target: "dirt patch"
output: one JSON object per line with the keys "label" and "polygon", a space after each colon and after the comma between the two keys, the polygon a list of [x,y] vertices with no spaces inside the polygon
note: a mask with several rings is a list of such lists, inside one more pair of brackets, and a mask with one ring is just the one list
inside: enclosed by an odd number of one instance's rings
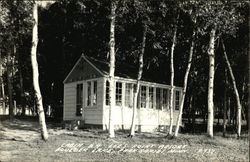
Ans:
{"label": "dirt patch", "polygon": [[108,136],[107,132],[95,129],[89,130],[81,130],[71,131],[63,129],[59,127],[54,127],[53,124],[48,124],[48,128],[50,137],[47,142],[40,140],[38,122],[32,121],[15,120],[12,122],[5,120],[0,125],[0,161],[83,161],[249,161],[248,149],[249,147],[246,135],[241,139],[237,140],[236,138],[224,138],[220,136],[216,136],[212,139],[203,134],[199,135],[181,134],[179,138],[173,139],[168,137],[163,133],[141,133],[132,138],[127,138],[128,134],[121,131],[116,132],[116,138],[112,139],[107,138]]}

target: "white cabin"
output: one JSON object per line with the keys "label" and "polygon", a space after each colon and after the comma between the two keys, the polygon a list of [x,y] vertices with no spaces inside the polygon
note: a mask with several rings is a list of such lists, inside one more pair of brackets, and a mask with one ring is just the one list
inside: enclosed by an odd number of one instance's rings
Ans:
{"label": "white cabin", "polygon": [[[108,78],[109,64],[106,62],[82,55],[64,81],[64,95],[63,118],[64,121],[69,121],[78,120],[83,122],[85,126],[96,126],[107,130],[109,121],[109,101],[108,92],[109,85]],[[164,129],[169,125],[170,121],[169,99],[170,85],[147,81],[148,79],[142,77],[140,84],[140,88],[136,118],[136,129],[139,131],[156,131],[160,129]],[[115,93],[116,105],[114,109],[114,123],[116,129],[129,129],[131,125],[132,119],[133,91],[134,86],[136,83],[137,69],[124,63],[123,66],[116,65],[115,76]],[[176,121],[179,110],[179,106],[182,93],[182,87],[174,87],[174,126]]]}

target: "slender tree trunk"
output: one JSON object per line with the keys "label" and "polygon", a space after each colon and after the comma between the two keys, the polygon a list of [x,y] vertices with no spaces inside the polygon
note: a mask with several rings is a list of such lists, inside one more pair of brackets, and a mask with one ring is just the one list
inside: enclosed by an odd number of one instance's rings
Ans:
{"label": "slender tree trunk", "polygon": [[35,93],[36,103],[38,110],[39,118],[39,122],[41,129],[41,133],[42,139],[46,141],[48,138],[48,134],[45,119],[44,108],[43,110],[42,96],[40,91],[39,82],[39,73],[37,59],[37,54],[38,36],[38,9],[37,2],[34,2],[33,11],[33,17],[34,21],[32,33],[32,43],[31,54],[31,58],[33,77],[33,84]]}
{"label": "slender tree trunk", "polygon": [[24,116],[25,116],[25,109],[24,98],[25,96],[24,95],[23,80],[23,76],[21,68],[21,66],[19,66],[19,77],[20,91],[20,103],[22,110],[22,111],[21,115]]}
{"label": "slender tree trunk", "polygon": [[189,57],[188,64],[185,75],[184,80],[183,94],[181,98],[180,108],[178,117],[176,127],[174,136],[177,137],[178,135],[180,124],[182,119],[183,109],[185,98],[187,87],[188,78],[190,70],[192,64],[192,60],[194,48],[194,43],[195,33],[196,35],[195,28],[193,31],[192,40],[190,48]]}
{"label": "slender tree trunk", "polygon": [[231,122],[231,106],[230,97],[228,97],[227,102],[227,107],[228,111],[227,112],[228,116],[227,114],[228,118],[228,122],[230,126]]}
{"label": "slender tree trunk", "polygon": [[206,122],[206,112],[204,111],[202,112],[203,120],[203,124],[207,123]]}
{"label": "slender tree trunk", "polygon": [[212,29],[210,33],[210,39],[208,52],[209,58],[209,75],[208,92],[208,118],[207,129],[207,133],[209,137],[213,137],[213,131],[214,113],[214,103],[213,99],[214,89],[214,77],[215,69],[214,65],[215,61],[215,49],[214,51],[215,43],[216,30],[214,29]]}
{"label": "slender tree trunk", "polygon": [[232,124],[234,128],[235,126],[235,118],[236,110],[235,112],[234,102],[232,102],[233,107],[232,105],[233,109],[232,112],[233,110],[232,114],[233,112],[232,117]]}
{"label": "slender tree trunk", "polygon": [[2,81],[1,85],[2,91],[3,102],[3,106],[4,114],[6,113],[6,106],[5,101],[6,99],[4,87],[4,83]]}
{"label": "slender tree trunk", "polygon": [[195,133],[195,126],[196,112],[196,108],[195,99],[193,96],[191,99],[192,114],[192,132]]}
{"label": "slender tree trunk", "polygon": [[1,79],[0,77],[1,85],[1,90],[3,102],[2,104],[3,106],[4,115],[6,111],[5,102],[5,97],[4,82],[3,75],[2,62],[1,51],[0,53],[0,75]]}
{"label": "slender tree trunk", "polygon": [[226,89],[228,81],[227,83],[227,72],[225,68],[225,82],[224,97],[224,103],[223,118],[223,137],[227,136],[226,135],[226,129],[228,120],[227,119],[227,89]]}
{"label": "slender tree trunk", "polygon": [[193,96],[191,91],[189,99],[189,105],[188,118],[188,123],[191,124],[192,114],[192,100]]}
{"label": "slender tree trunk", "polygon": [[227,55],[225,47],[223,40],[222,41],[222,45],[223,49],[224,57],[226,61],[228,69],[229,69],[229,73],[231,77],[233,85],[233,87],[236,99],[237,105],[237,136],[240,137],[241,135],[241,115],[242,107],[240,101],[240,99],[236,83],[232,68],[228,58]]}
{"label": "slender tree trunk", "polygon": [[135,134],[135,122],[137,106],[137,103],[140,86],[140,81],[142,76],[143,70],[143,56],[145,52],[146,40],[147,31],[147,27],[145,23],[143,27],[144,28],[143,31],[142,45],[141,52],[139,56],[139,67],[137,79],[136,90],[134,91],[133,102],[133,109],[132,120],[130,132],[130,137],[133,137]]}
{"label": "slender tree trunk", "polygon": [[246,82],[245,76],[243,80],[242,91],[242,95],[240,100],[242,101],[242,120],[246,120],[246,117],[247,119],[245,112],[246,114],[245,104],[244,100],[245,96],[245,91],[246,87],[245,80]]}
{"label": "slender tree trunk", "polygon": [[11,73],[12,75],[11,69],[12,71],[11,58],[11,54],[12,53],[8,52],[7,61],[7,76],[8,92],[8,96],[9,112],[9,118],[12,120],[14,116],[13,101],[13,93],[12,95],[13,88],[12,81],[12,77]]}
{"label": "slender tree trunk", "polygon": [[[219,125],[220,117],[220,113],[219,106],[217,106],[217,125]],[[220,104],[219,103],[219,105],[220,105]]]}
{"label": "slender tree trunk", "polygon": [[173,111],[174,95],[174,52],[176,44],[177,27],[178,20],[179,18],[179,13],[177,17],[177,22],[176,22],[173,35],[171,51],[171,59],[170,68],[171,74],[170,87],[171,85],[170,94],[170,107],[169,105],[170,111],[170,121],[169,134],[172,135],[173,129]]}
{"label": "slender tree trunk", "polygon": [[115,107],[115,83],[114,79],[115,65],[115,25],[116,11],[116,6],[115,2],[111,1],[111,14],[110,31],[110,61],[109,78],[110,83],[109,94],[110,103],[109,116],[109,137],[111,138],[115,137],[114,126],[113,115],[113,110]]}

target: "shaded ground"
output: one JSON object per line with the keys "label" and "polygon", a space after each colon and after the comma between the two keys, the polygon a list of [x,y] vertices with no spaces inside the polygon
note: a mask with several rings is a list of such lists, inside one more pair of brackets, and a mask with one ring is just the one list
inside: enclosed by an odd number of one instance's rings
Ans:
{"label": "shaded ground", "polygon": [[0,161],[83,161],[249,161],[249,143],[245,133],[241,139],[237,139],[233,136],[225,138],[217,135],[212,139],[208,138],[203,134],[197,135],[183,134],[182,133],[178,139],[173,139],[166,137],[166,134],[158,133],[144,133],[136,134],[136,137],[132,138],[127,138],[127,133],[121,132],[116,132],[116,138],[112,139],[107,138],[108,134],[103,131],[94,129],[86,130],[71,131],[63,129],[59,126],[49,123],[48,128],[50,137],[48,141],[44,142],[40,140],[38,122],[34,121],[20,120],[16,119],[12,122],[4,119],[0,124]]}

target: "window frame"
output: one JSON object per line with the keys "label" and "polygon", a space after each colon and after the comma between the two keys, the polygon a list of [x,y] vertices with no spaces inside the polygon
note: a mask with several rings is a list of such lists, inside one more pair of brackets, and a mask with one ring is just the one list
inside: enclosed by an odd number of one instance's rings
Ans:
{"label": "window frame", "polygon": [[97,84],[98,86],[97,80],[93,80],[95,81],[92,81],[92,86],[93,84],[92,89],[93,87],[93,92],[91,96],[93,96],[91,98],[92,102],[92,106],[96,106],[97,104]]}
{"label": "window frame", "polygon": [[106,106],[110,106],[110,93],[109,95],[110,84],[108,80],[106,80],[105,83],[105,104]]}
{"label": "window frame", "polygon": [[98,88],[98,80],[94,79],[96,80],[86,80],[86,88],[85,92],[86,96],[85,98],[86,98],[85,102],[86,100],[85,106],[88,108],[92,107],[96,107],[98,103],[97,104],[98,100],[98,94],[97,96]]}
{"label": "window frame", "polygon": [[86,95],[87,99],[86,106],[92,106],[91,101],[92,96],[91,98],[92,93],[91,86],[92,88],[91,84],[92,86],[91,81],[87,81],[86,84],[87,82],[87,90],[86,88],[87,92],[87,97]]}
{"label": "window frame", "polygon": [[[175,90],[175,101],[174,110],[179,111],[180,107],[180,100],[181,94],[180,96],[181,92],[179,90]],[[177,96],[178,93],[178,98]],[[178,108],[177,109],[177,107],[178,107]]]}
{"label": "window frame", "polygon": [[[122,106],[122,100],[123,94],[122,96],[123,89],[122,82],[118,81],[116,81],[115,84],[115,105],[118,106]],[[119,88],[118,86],[119,84]]]}
{"label": "window frame", "polygon": [[76,84],[76,116],[82,116],[83,106],[83,83],[80,83]]}

